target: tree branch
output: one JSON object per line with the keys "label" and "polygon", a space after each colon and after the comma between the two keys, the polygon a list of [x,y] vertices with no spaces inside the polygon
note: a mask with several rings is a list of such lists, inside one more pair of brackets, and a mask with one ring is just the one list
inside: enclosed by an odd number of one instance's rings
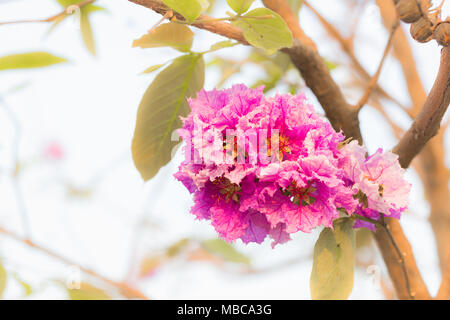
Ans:
{"label": "tree branch", "polygon": [[291,8],[291,7],[287,1],[271,0],[263,0],[263,4],[268,8],[278,13],[285,21],[292,33],[294,38],[298,39],[301,43],[317,50],[317,48],[313,40],[308,37],[304,32],[300,26],[298,21],[298,17],[294,13]]}
{"label": "tree branch", "polygon": [[382,70],[382,68],[387,57],[392,44],[395,33],[399,25],[399,21],[397,20],[393,27],[391,29],[387,43],[381,60],[375,74],[374,75],[370,80],[369,84],[366,89],[363,95],[359,101],[356,106],[356,110],[360,111],[365,104],[366,104],[369,99],[372,92],[377,85],[378,80]]}
{"label": "tree branch", "polygon": [[444,270],[442,277],[441,285],[437,294],[436,299],[439,300],[446,300],[450,299],[450,258],[447,263],[447,264],[446,270]]}
{"label": "tree branch", "polygon": [[410,129],[405,134],[393,151],[398,154],[400,163],[403,168],[407,168],[416,155],[419,154],[422,149],[429,140],[436,135],[439,129],[441,121],[450,103],[450,47],[446,47],[442,49],[440,66],[438,74],[433,86],[424,104],[422,109],[415,119]]}
{"label": "tree branch", "polygon": [[293,13],[290,6],[286,0],[262,0],[266,7],[278,13],[287,23],[294,36],[297,35],[291,48],[287,49],[293,63],[300,72],[306,84],[313,92],[322,106],[328,119],[329,119],[335,130],[339,131],[342,130],[346,136],[358,140],[362,145],[362,138],[359,126],[358,114],[347,102],[341,90],[331,76],[330,72],[325,62],[318,52],[314,44],[303,32],[299,25],[298,20]]}
{"label": "tree branch", "polygon": [[69,6],[66,8],[61,12],[55,15],[42,19],[20,20],[1,22],[0,21],[0,26],[3,25],[13,24],[30,23],[39,23],[52,22],[57,20],[65,16],[73,13],[73,8],[75,7],[79,9],[96,1],[97,0],[83,0],[85,1],[80,1],[79,3]]}
{"label": "tree branch", "polygon": [[[359,75],[364,80],[370,81],[370,75],[355,56],[353,48],[351,41],[353,39],[345,39],[335,27],[330,23],[313,7],[306,1],[304,1],[304,5],[314,13],[328,34],[338,42],[342,49],[347,55],[350,59],[356,71]],[[377,84],[375,86],[375,91],[383,97],[390,100],[399,106],[403,109],[405,109],[398,100],[394,98],[390,95]],[[391,26],[394,24],[392,20]]]}
{"label": "tree branch", "polygon": [[[389,274],[397,293],[398,299],[414,299],[425,300],[431,298],[420,274],[415,261],[411,246],[405,236],[398,220],[394,218],[385,217],[385,221],[386,227],[377,227],[375,234],[378,246],[388,269]],[[391,237],[395,239],[396,247],[393,244]],[[405,269],[408,278],[405,277]],[[402,257],[397,254],[400,252]]]}
{"label": "tree branch", "polygon": [[46,248],[42,247],[28,239],[25,239],[1,227],[0,228],[0,233],[8,237],[37,250],[65,264],[70,265],[75,265],[79,267],[83,272],[104,282],[113,287],[117,288],[121,294],[127,298],[132,299],[142,299],[147,300],[148,298],[142,293],[138,290],[129,286],[128,284],[111,280],[101,275],[90,269],[80,266],[72,261],[66,258],[61,256],[54,252]]}
{"label": "tree branch", "polygon": [[[245,39],[241,30],[229,23],[220,21],[206,22],[198,23],[194,21],[191,25],[200,29],[203,29],[211,32],[237,41],[245,45],[248,45],[248,43]],[[129,1],[140,5],[148,8],[166,17],[167,12],[172,11],[162,1],[158,0],[129,0]],[[201,14],[198,18],[198,20],[212,20],[213,18],[209,16]],[[179,20],[185,21],[183,16],[176,12],[173,12],[174,16]]]}

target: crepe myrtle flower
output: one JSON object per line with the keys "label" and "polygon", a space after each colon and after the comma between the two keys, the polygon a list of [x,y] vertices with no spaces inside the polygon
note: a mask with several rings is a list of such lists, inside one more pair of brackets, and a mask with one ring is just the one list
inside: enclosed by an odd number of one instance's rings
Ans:
{"label": "crepe myrtle flower", "polygon": [[[358,215],[374,220],[378,220],[381,214],[391,217],[400,218],[401,213],[407,209],[409,202],[409,195],[411,188],[411,184],[404,179],[404,170],[400,165],[398,161],[398,156],[390,152],[384,152],[380,147],[373,155],[366,157],[367,151],[365,147],[359,146],[356,141],[352,141],[341,150],[344,156],[341,160],[341,165],[344,169],[346,182],[352,189],[354,193],[354,197],[359,203],[355,212]],[[367,227],[374,230],[374,225],[369,222],[361,221],[357,221],[354,227]]]}
{"label": "crepe myrtle flower", "polygon": [[[389,209],[402,210],[404,203],[396,203],[401,207],[392,206],[390,181],[380,180],[377,167],[380,162],[378,153],[368,159],[352,152],[362,152],[352,143],[343,148],[344,136],[334,130],[324,118],[316,113],[303,94],[294,95],[286,94],[265,98],[262,87],[251,89],[243,85],[236,85],[229,89],[198,92],[197,98],[188,100],[192,112],[183,120],[183,127],[178,132],[184,141],[183,151],[185,158],[175,176],[193,195],[194,204],[190,211],[200,220],[210,220],[212,225],[221,237],[228,241],[240,239],[245,243],[253,242],[261,243],[268,237],[273,239],[272,246],[288,241],[291,234],[301,231],[308,232],[319,226],[332,227],[333,221],[344,212],[350,215],[354,213],[371,215],[363,210],[371,209],[385,212]],[[384,206],[377,200],[373,200],[373,186],[368,182],[377,180],[387,193]],[[393,157],[382,156],[382,166],[397,161]],[[360,170],[355,177],[348,167],[355,163]],[[370,206],[362,206],[366,198]]]}

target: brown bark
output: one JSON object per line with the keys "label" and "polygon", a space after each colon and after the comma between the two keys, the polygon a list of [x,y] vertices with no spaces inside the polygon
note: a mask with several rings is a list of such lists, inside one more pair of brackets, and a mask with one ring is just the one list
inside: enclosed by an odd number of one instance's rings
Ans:
{"label": "brown bark", "polygon": [[[235,40],[243,44],[248,45],[248,43],[245,39],[241,30],[234,26],[229,23],[220,21],[213,21],[215,22],[201,23],[193,23],[192,26],[209,31],[216,34]],[[141,5],[150,9],[164,16],[170,10],[162,1],[158,0],[128,0],[131,2]],[[198,20],[208,20],[213,18],[206,15],[200,15]],[[184,20],[183,16],[175,12],[174,13],[175,17],[180,20]]]}
{"label": "brown bark", "polygon": [[288,52],[292,61],[301,74],[306,84],[313,92],[322,106],[328,119],[337,131],[342,130],[346,137],[351,137],[362,144],[362,138],[359,126],[359,121],[357,111],[352,108],[347,102],[340,89],[331,76],[327,66],[323,60],[314,49],[302,44],[299,40],[294,40],[294,45]]}
{"label": "brown bark", "polygon": [[450,102],[450,47],[446,47],[442,49],[440,66],[438,74],[434,84],[428,96],[422,109],[415,119],[410,129],[408,130],[394,149],[394,152],[399,155],[399,161],[402,167],[407,168],[410,164],[414,157],[418,155],[428,141],[438,133],[441,121],[447,109]]}
{"label": "brown bark", "polygon": [[[411,246],[404,233],[398,220],[393,218],[385,218],[387,227],[395,241],[397,248],[394,245],[386,229],[378,226],[375,234],[375,238],[388,270],[391,279],[396,290],[398,299],[411,299],[426,300],[431,298],[421,276],[416,264],[413,252]],[[398,251],[400,251],[400,257]]]}
{"label": "brown bark", "polygon": [[[445,163],[444,136],[442,130],[438,135],[429,141],[415,161],[418,174],[423,182],[426,197],[430,205],[430,222],[434,232],[441,269],[444,272],[450,251],[450,213],[448,181],[448,170]],[[413,118],[418,114],[426,99],[426,93],[416,67],[410,44],[404,31],[398,30],[394,39],[394,54],[401,65],[404,76],[413,105],[411,109],[406,111]],[[390,1],[376,0],[386,28],[390,26],[397,17],[394,4]]]}

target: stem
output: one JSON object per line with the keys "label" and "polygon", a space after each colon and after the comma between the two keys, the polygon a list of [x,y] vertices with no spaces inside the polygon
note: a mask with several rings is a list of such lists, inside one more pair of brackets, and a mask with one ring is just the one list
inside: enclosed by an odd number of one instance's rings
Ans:
{"label": "stem", "polygon": [[378,80],[382,70],[382,68],[387,57],[390,49],[392,45],[395,33],[399,25],[399,20],[397,20],[391,30],[385,49],[381,60],[375,74],[371,79],[363,95],[359,101],[356,106],[356,110],[359,112],[367,102],[369,99],[371,94],[377,85]]}
{"label": "stem", "polygon": [[171,20],[172,22],[189,25],[201,24],[208,23],[212,23],[220,21],[235,21],[239,19],[250,19],[261,20],[270,19],[274,17],[271,15],[266,15],[264,16],[254,16],[256,17],[248,16],[235,16],[218,18],[200,19],[192,21],[194,22],[190,22],[183,20],[179,20],[175,19]]}
{"label": "stem", "polygon": [[410,283],[408,274],[404,257],[392,234],[390,231],[388,226],[385,221],[384,216],[381,212],[380,215],[380,221],[381,221],[380,225],[383,227],[387,234],[399,258],[399,260],[402,266],[403,272],[405,278],[406,288],[410,298],[414,300],[414,296],[411,292]]}
{"label": "stem", "polygon": [[375,225],[380,225],[380,222],[377,220],[372,219],[355,214],[350,217],[356,220],[359,220],[371,223]]}
{"label": "stem", "polygon": [[69,6],[59,13],[50,17],[42,19],[20,20],[1,22],[0,21],[0,26],[3,25],[11,24],[30,23],[52,22],[63,16],[69,15],[74,12],[73,11],[69,12],[68,9],[76,7],[80,9],[83,7],[88,5],[96,1],[97,0],[85,0],[75,4]]}
{"label": "stem", "polygon": [[400,263],[402,264],[403,274],[404,274],[407,291],[410,297],[410,299],[414,299],[414,295],[411,292],[410,283],[408,274],[405,261],[403,255],[392,234],[389,229],[389,228],[384,219],[384,215],[380,212],[380,219],[376,220],[361,216],[356,214],[351,216],[352,219],[368,222],[381,227],[385,230],[397,254],[399,258]]}

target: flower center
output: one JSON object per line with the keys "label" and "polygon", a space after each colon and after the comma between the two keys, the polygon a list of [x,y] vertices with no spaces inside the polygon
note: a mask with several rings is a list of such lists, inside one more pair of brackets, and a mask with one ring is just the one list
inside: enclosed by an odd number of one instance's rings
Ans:
{"label": "flower center", "polygon": [[232,200],[237,203],[239,203],[240,199],[240,194],[242,190],[241,186],[231,183],[229,179],[222,177],[220,177],[215,179],[212,183],[219,189],[219,196],[218,194],[217,199],[218,203],[222,199],[229,203],[231,199]]}
{"label": "flower center", "polygon": [[226,153],[227,154],[232,157],[233,160],[237,160],[239,155],[243,155],[245,159],[248,159],[248,152],[238,147],[238,140],[237,136],[233,136],[231,141],[224,140],[223,145],[223,149]]}
{"label": "flower center", "polygon": [[291,201],[295,204],[299,206],[301,205],[303,206],[307,206],[314,203],[316,199],[312,196],[310,195],[318,189],[313,186],[313,184],[309,182],[307,186],[305,187],[299,187],[295,181],[293,181],[289,187],[285,189],[284,194],[290,197]]}
{"label": "flower center", "polygon": [[367,195],[365,194],[360,190],[358,190],[358,193],[354,195],[353,196],[354,199],[358,199],[361,204],[363,205],[363,208],[367,208],[368,206],[368,202]]}
{"label": "flower center", "polygon": [[[278,151],[277,158],[279,161],[283,161],[284,155],[289,154],[290,154],[292,150],[291,149],[289,143],[289,138],[285,136],[281,135],[280,135],[278,139],[279,146]],[[267,149],[267,156],[270,157],[272,156],[272,141],[271,137],[266,139]]]}

